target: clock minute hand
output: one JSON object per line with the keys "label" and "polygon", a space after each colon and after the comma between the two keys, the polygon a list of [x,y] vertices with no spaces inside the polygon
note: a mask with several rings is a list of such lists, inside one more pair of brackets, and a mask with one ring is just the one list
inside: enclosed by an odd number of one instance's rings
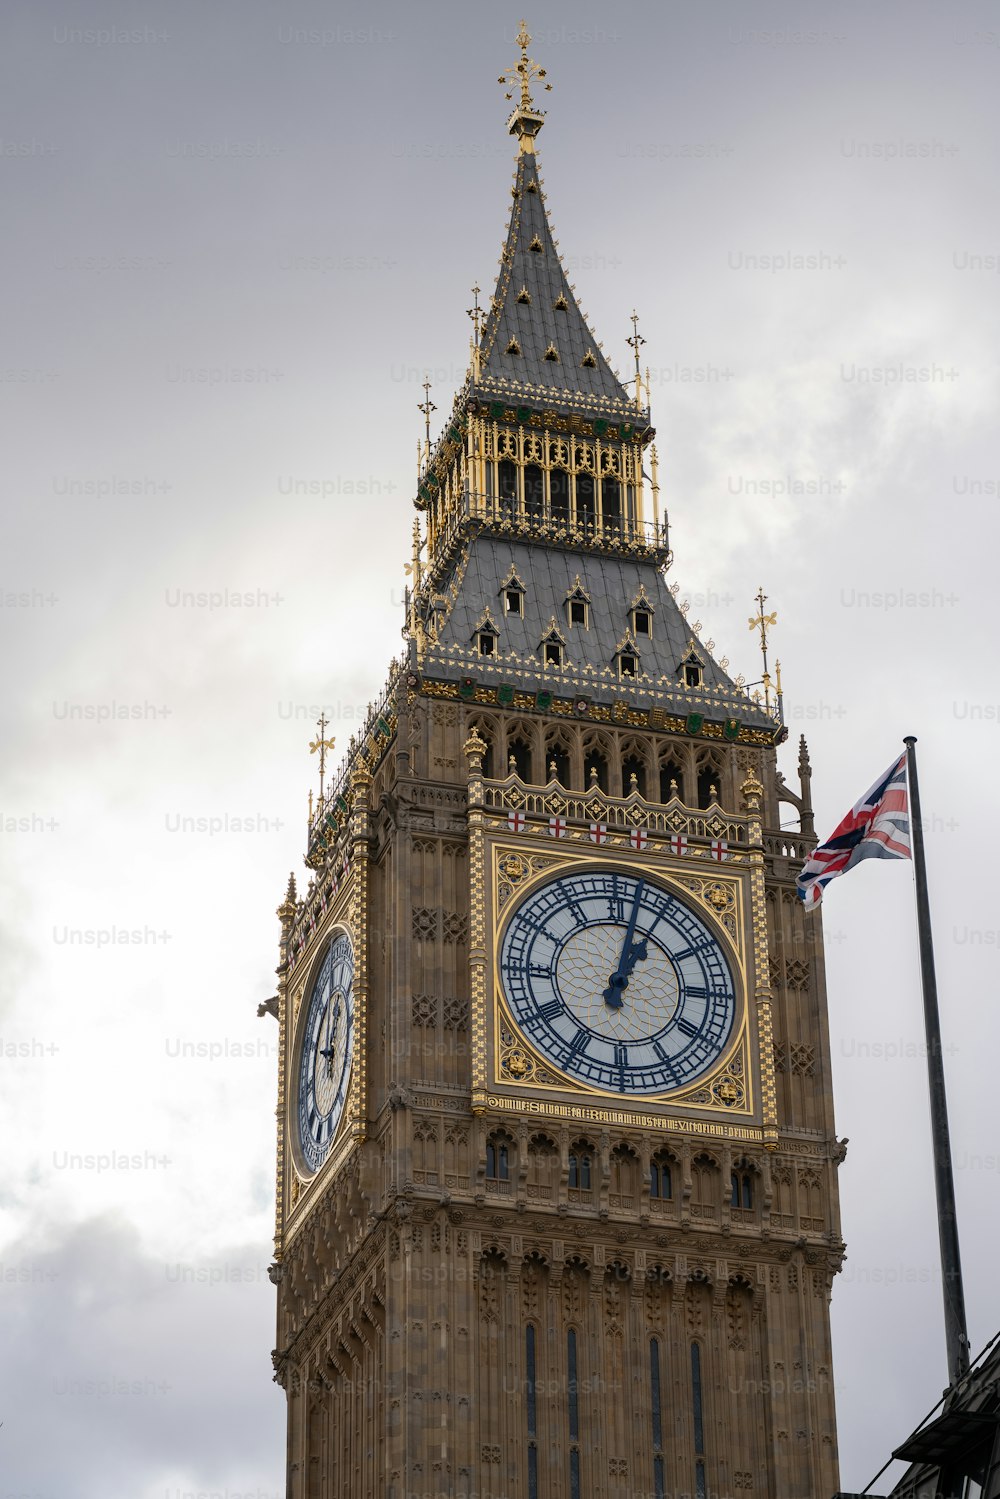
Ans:
{"label": "clock minute hand", "polygon": [[629,977],[637,961],[646,958],[648,950],[645,938],[637,944],[633,942],[645,881],[640,881],[637,887],[632,910],[618,965],[614,973],[609,977],[609,984],[603,995],[605,1002],[609,1008],[616,1009],[623,1005],[622,991],[627,987]]}

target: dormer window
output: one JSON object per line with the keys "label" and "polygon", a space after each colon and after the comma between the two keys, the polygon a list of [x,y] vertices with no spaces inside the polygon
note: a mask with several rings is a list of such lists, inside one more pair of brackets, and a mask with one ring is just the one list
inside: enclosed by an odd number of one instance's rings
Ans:
{"label": "dormer window", "polygon": [[589,617],[590,597],[583,586],[578,574],[573,589],[568,593],[566,599],[567,617],[570,627],[589,628]]}
{"label": "dormer window", "polygon": [[527,286],[523,286],[518,293],[516,300],[518,304],[530,305],[531,301],[531,296],[526,287]]}
{"label": "dormer window", "polygon": [[519,342],[516,337],[512,337],[505,349],[505,354],[522,355],[522,350]]}
{"label": "dormer window", "polygon": [[560,362],[560,356],[554,344],[550,342],[543,356],[545,360],[553,362]]}
{"label": "dormer window", "polygon": [[684,664],[684,681],[686,686],[691,687],[698,687],[702,685],[702,667],[696,662],[691,661]]}
{"label": "dormer window", "polygon": [[555,310],[564,311],[568,311],[568,301],[564,294],[560,294],[553,304]]}
{"label": "dormer window", "polygon": [[633,612],[633,633],[637,636],[652,637],[652,614],[647,608],[635,608]]}
{"label": "dormer window", "polygon": [[499,632],[491,617],[488,608],[481,617],[476,626],[475,639],[476,647],[480,656],[485,657],[494,657],[497,653],[497,644]]}
{"label": "dormer window", "polygon": [[565,662],[565,640],[558,628],[555,618],[550,619],[549,629],[540,642],[543,664],[548,667],[562,667]]}
{"label": "dormer window", "polygon": [[537,234],[532,239],[528,247],[531,252],[538,253],[542,253],[544,249],[543,243]]}
{"label": "dormer window", "polygon": [[621,678],[634,678],[638,676],[639,660],[637,653],[633,650],[626,648],[619,653],[619,671]]}
{"label": "dormer window", "polygon": [[581,361],[582,367],[589,368],[596,368],[597,361],[593,351],[588,350],[583,357]]}
{"label": "dormer window", "polygon": [[504,590],[504,605],[506,614],[510,616],[523,617],[523,591],[516,587],[511,587]]}
{"label": "dormer window", "polygon": [[525,190],[530,193],[537,193],[538,189],[536,182],[533,179],[527,182]]}

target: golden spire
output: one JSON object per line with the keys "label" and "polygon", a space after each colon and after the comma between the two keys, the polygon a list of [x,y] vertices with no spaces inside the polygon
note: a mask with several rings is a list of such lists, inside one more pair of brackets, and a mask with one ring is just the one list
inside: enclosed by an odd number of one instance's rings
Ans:
{"label": "golden spire", "polygon": [[777,612],[765,614],[763,609],[768,597],[760,586],[755,597],[759,610],[758,614],[748,620],[750,631],[759,630],[763,662],[762,684],[764,689],[766,711],[770,714],[770,702],[771,680],[768,667],[767,648],[768,644],[767,633],[768,627],[775,625],[777,621]]}
{"label": "golden spire", "polygon": [[430,414],[438,408],[430,399],[430,391],[431,385],[429,376],[425,376],[423,387],[425,394],[425,399],[423,403],[418,403],[418,408],[425,416],[425,436],[424,461],[426,462],[430,455]]}
{"label": "golden spire", "polygon": [[320,718],[317,722],[318,736],[309,746],[310,753],[319,753],[319,797],[317,807],[317,811],[322,809],[324,797],[325,758],[327,750],[333,750],[335,743],[335,738],[325,739],[325,732],[329,725],[325,717],[325,713],[321,713]]}
{"label": "golden spire", "polygon": [[638,333],[638,316],[634,308],[630,319],[633,329],[632,336],[625,341],[633,349],[635,364],[635,404],[637,408],[641,408],[641,397],[642,387],[640,369],[640,359],[639,350],[646,342],[645,338]]}
{"label": "golden spire", "polygon": [[[534,150],[534,140],[544,121],[544,112],[536,109],[531,93],[531,84],[536,80],[545,80],[547,70],[528,57],[527,49],[532,39],[526,28],[526,22],[522,19],[519,31],[515,39],[521,50],[521,57],[517,64],[508,68],[497,78],[500,84],[507,87],[506,99],[513,99],[515,87],[519,89],[520,98],[508,120],[508,131],[519,136],[521,152],[531,154]],[[544,83],[545,90],[550,92],[552,84]]]}

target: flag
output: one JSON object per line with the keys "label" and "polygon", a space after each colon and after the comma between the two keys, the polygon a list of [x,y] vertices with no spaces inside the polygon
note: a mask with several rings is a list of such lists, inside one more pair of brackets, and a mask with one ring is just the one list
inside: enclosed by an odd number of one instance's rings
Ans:
{"label": "flag", "polygon": [[817,848],[806,862],[797,880],[797,892],[807,908],[812,910],[820,901],[827,884],[868,857],[900,859],[911,859],[909,807],[906,773],[906,756],[905,752],[881,777],[840,823],[828,840]]}

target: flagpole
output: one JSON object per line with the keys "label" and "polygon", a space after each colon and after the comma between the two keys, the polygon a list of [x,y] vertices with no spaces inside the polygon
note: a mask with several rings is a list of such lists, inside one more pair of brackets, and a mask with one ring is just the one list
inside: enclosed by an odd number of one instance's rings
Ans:
{"label": "flagpole", "polygon": [[917,910],[918,932],[926,1038],[935,1184],[937,1202],[949,1383],[954,1386],[969,1370],[969,1352],[944,1073],[935,970],[915,750],[916,736],[904,737],[910,798],[910,818]]}

